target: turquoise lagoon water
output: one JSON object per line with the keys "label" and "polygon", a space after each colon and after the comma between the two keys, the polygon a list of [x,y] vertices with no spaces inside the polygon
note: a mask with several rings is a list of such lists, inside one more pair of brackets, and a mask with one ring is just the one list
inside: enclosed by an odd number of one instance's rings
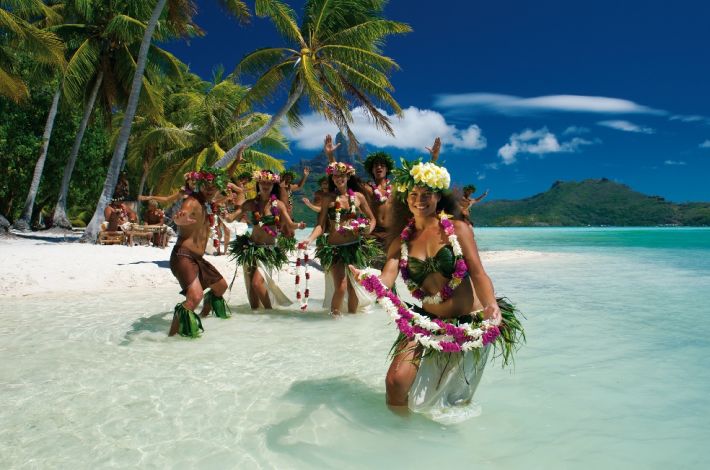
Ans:
{"label": "turquoise lagoon water", "polygon": [[227,322],[208,318],[204,337],[195,341],[168,339],[164,336],[177,297],[173,289],[98,297],[3,299],[0,333],[0,468],[427,468],[437,465],[489,469],[704,468],[705,445],[710,439],[710,369],[706,366],[710,343],[710,229],[479,229],[476,234],[482,250],[531,250],[487,264],[498,291],[509,296],[527,315],[528,344],[519,353],[515,370],[501,370],[499,363],[489,364],[476,395],[482,414],[458,425],[444,426],[416,415],[404,418],[390,414],[384,405],[384,377],[393,329],[381,311],[334,321],[317,312],[253,314],[237,299],[232,299],[235,317]]}

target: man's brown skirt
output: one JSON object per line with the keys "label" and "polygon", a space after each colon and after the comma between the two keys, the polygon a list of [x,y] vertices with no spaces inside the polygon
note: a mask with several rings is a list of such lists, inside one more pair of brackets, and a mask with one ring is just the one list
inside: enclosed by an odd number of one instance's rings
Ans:
{"label": "man's brown skirt", "polygon": [[170,267],[173,274],[178,280],[182,289],[181,294],[185,295],[187,288],[198,276],[203,290],[222,279],[222,276],[217,269],[202,257],[185,248],[176,245],[171,253],[170,262]]}

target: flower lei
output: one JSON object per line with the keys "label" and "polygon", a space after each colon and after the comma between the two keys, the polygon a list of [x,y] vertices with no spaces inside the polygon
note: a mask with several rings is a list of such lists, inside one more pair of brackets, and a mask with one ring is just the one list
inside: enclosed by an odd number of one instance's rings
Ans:
{"label": "flower lei", "polygon": [[358,218],[352,219],[344,225],[338,225],[337,232],[341,234],[345,234],[347,232],[359,233],[365,231],[369,227],[370,223],[369,219],[359,217]]}
{"label": "flower lei", "polygon": [[[442,352],[464,352],[483,347],[494,342],[500,335],[500,328],[488,320],[472,323],[464,323],[457,326],[437,318],[431,319],[407,308],[397,296],[383,285],[377,276],[377,270],[367,269],[361,272],[358,278],[359,282],[367,291],[376,295],[378,303],[383,306],[397,326],[400,332],[410,340],[414,340],[426,349],[431,349]],[[477,311],[472,316],[478,320],[481,311]]]}
{"label": "flower lei", "polygon": [[414,218],[409,222],[401,234],[401,252],[399,264],[400,272],[405,283],[412,294],[416,298],[427,304],[439,304],[450,298],[453,294],[455,290],[468,273],[468,269],[452,223],[448,218],[449,217],[443,210],[438,217],[442,228],[445,232],[452,247],[453,253],[455,257],[454,262],[455,270],[450,281],[442,287],[441,291],[432,296],[426,296],[424,292],[415,282],[411,280],[408,267],[409,262],[408,243],[412,237],[415,225]]}
{"label": "flower lei", "polygon": [[[335,221],[338,233],[344,233],[345,230],[353,230],[353,228],[346,228],[341,225],[341,217],[342,207],[338,198],[337,197],[334,205],[335,211]],[[350,217],[354,217],[356,213],[355,194],[354,190],[348,189],[347,192],[348,197],[349,213]]]}
{"label": "flower lei", "polygon": [[[300,303],[300,308],[303,312],[307,309],[308,305],[309,292],[308,283],[310,279],[310,274],[308,269],[309,261],[309,257],[304,243],[300,243],[297,248],[296,269],[295,283],[296,287],[296,296]],[[305,280],[305,290],[303,296],[300,287],[301,273],[303,272]]]}
{"label": "flower lei", "polygon": [[278,234],[278,225],[280,221],[280,213],[278,207],[278,200],[275,195],[271,194],[269,201],[270,201],[269,205],[271,206],[270,210],[276,229],[272,228],[268,225],[265,224],[259,211],[254,211],[254,218],[257,222],[257,225],[265,231],[269,236],[276,237]]}
{"label": "flower lei", "polygon": [[373,191],[379,203],[384,203],[388,200],[391,195],[392,191],[392,187],[389,180],[387,178],[385,181],[385,192],[383,195],[382,193],[377,185],[373,182],[368,182]]}
{"label": "flower lei", "polygon": [[208,222],[210,226],[210,236],[213,240],[213,245],[216,250],[219,250],[220,244],[219,236],[218,236],[216,228],[217,228],[217,219],[216,215],[217,211],[217,204],[213,202],[205,202],[204,204]]}

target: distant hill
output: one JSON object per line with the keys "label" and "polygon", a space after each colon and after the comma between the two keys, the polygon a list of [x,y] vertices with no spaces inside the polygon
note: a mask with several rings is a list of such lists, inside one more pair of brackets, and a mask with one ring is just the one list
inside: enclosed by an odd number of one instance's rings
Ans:
{"label": "distant hill", "polygon": [[627,186],[605,179],[588,179],[580,182],[555,182],[548,191],[520,200],[503,200],[480,203],[474,206],[471,211],[473,221],[478,226],[649,226],[671,225],[694,226],[710,226],[710,203],[695,203],[675,204],[659,196],[650,196],[634,191]]}

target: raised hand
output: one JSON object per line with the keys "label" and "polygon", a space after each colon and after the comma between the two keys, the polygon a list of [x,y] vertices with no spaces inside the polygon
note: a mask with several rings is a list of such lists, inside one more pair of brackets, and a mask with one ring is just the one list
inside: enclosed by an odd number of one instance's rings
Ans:
{"label": "raised hand", "polygon": [[325,139],[324,146],[324,150],[330,162],[334,162],[335,160],[334,153],[341,144],[342,143],[338,143],[333,146],[333,141],[331,136],[332,135],[328,134]]}
{"label": "raised hand", "polygon": [[425,148],[430,154],[430,158],[432,162],[436,162],[439,156],[440,151],[441,147],[441,141],[440,137],[437,137],[434,142],[433,146],[431,147],[425,147]]}
{"label": "raised hand", "polygon": [[310,173],[310,167],[306,167],[308,166],[304,167],[303,172],[304,176],[308,176]]}

